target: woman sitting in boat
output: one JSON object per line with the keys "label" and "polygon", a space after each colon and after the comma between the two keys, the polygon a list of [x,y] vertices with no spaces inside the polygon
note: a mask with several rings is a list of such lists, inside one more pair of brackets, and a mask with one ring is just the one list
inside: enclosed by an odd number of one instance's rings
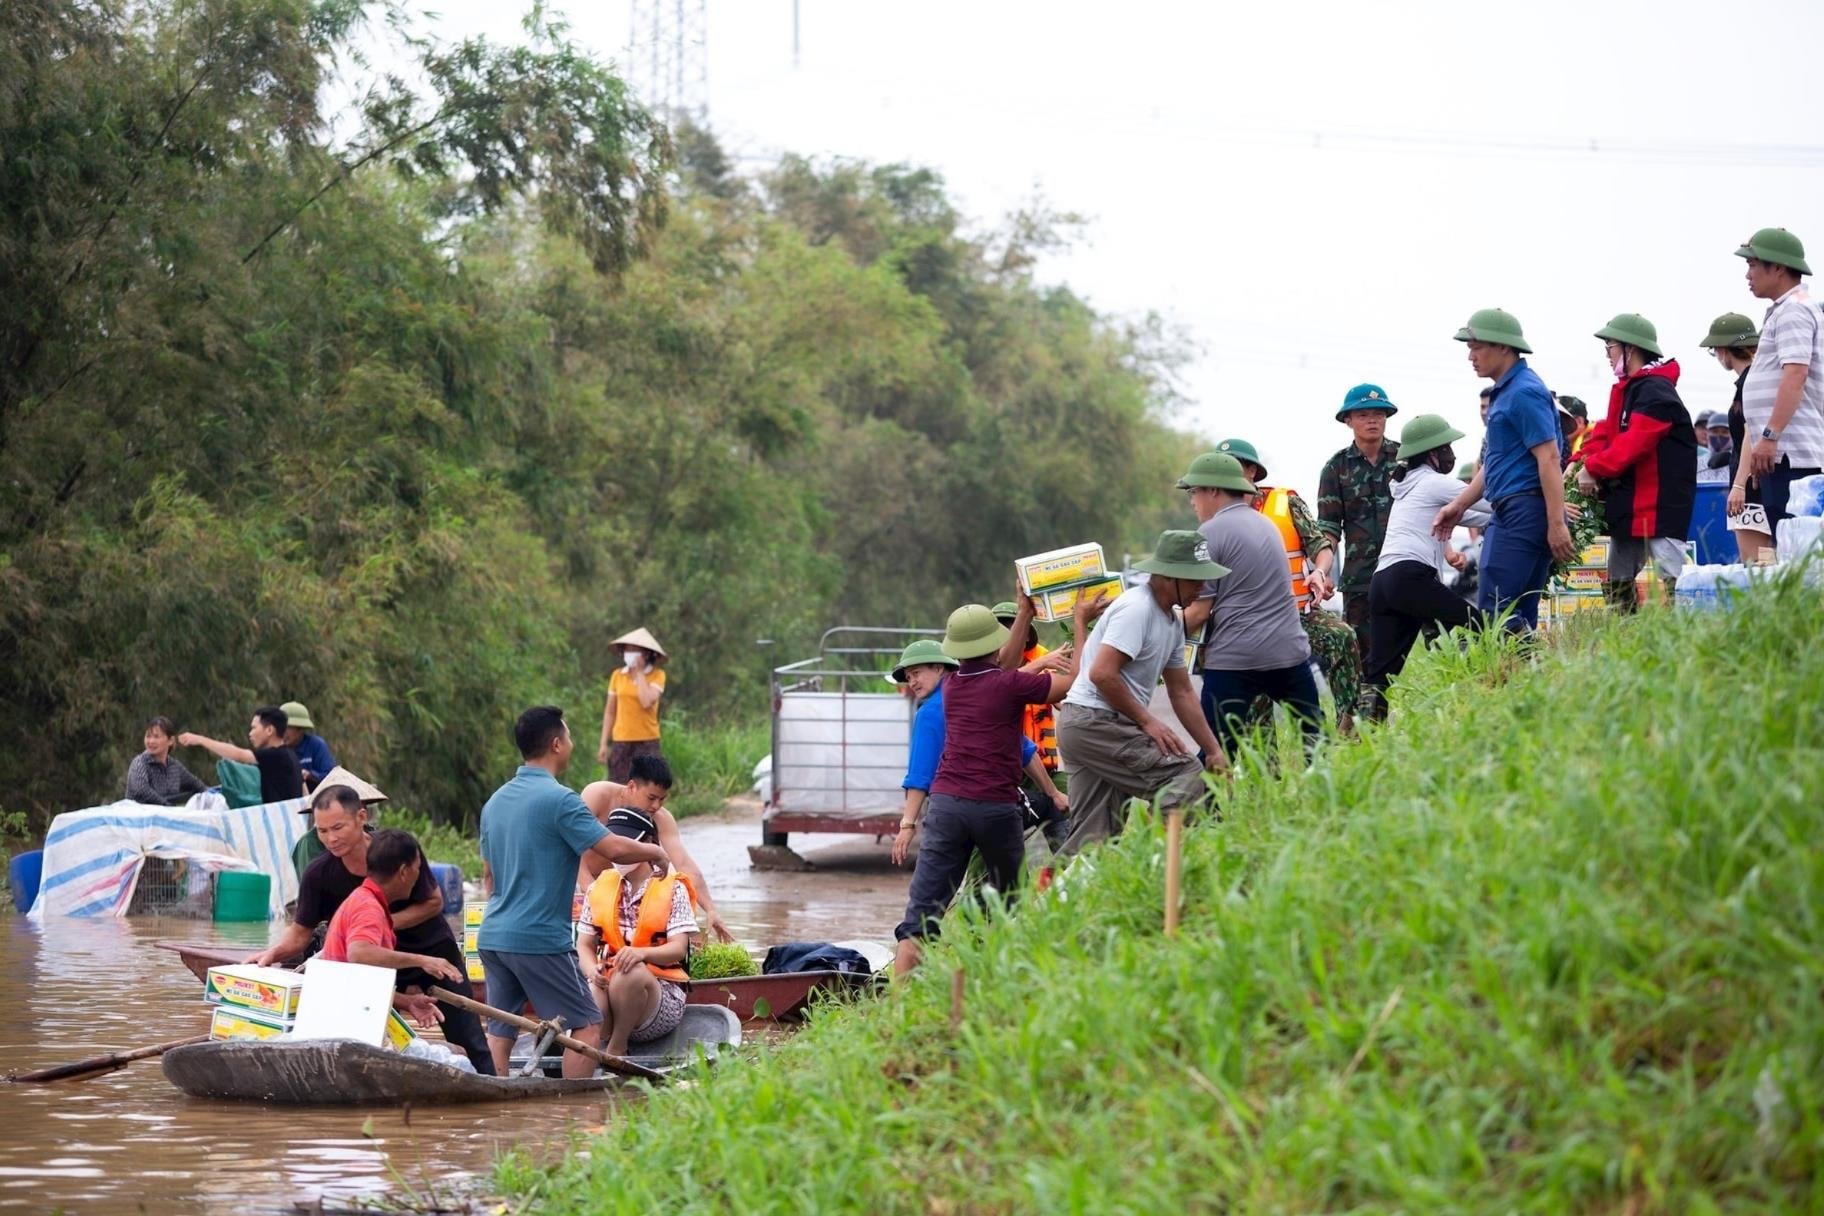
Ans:
{"label": "woman sitting in boat", "polygon": [[[579,796],[597,820],[605,825],[614,810],[626,807],[640,812],[656,824],[659,844],[686,881],[694,904],[701,910],[704,927],[720,941],[734,942],[734,936],[719,914],[702,871],[686,847],[679,832],[675,817],[663,806],[675,783],[667,760],[657,755],[642,755],[632,759],[626,784],[607,781],[591,782],[583,788]],[[585,891],[609,863],[597,853],[584,854],[579,864],[578,892]]]}
{"label": "woman sitting in boat", "polygon": [[[645,1043],[665,1037],[681,1022],[686,1001],[684,964],[698,934],[686,880],[675,872],[663,875],[652,863],[639,862],[613,865],[594,880],[587,894],[577,952],[581,970],[592,979],[591,987],[602,1016],[603,1049],[611,1055],[624,1055],[630,1043]],[[658,831],[655,822],[637,809],[622,807],[611,812],[605,821],[609,833],[640,842],[657,843]]]}

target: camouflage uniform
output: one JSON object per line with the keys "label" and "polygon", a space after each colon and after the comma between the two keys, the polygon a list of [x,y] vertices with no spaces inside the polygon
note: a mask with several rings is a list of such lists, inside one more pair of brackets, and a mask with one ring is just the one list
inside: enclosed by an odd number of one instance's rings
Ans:
{"label": "camouflage uniform", "polygon": [[[1361,672],[1361,657],[1354,631],[1343,620],[1313,604],[1308,612],[1301,613],[1301,621],[1314,655],[1331,690],[1338,717],[1352,713],[1359,696]],[[1318,554],[1336,548],[1297,491],[1288,491],[1288,507],[1294,527],[1300,538],[1307,562],[1314,566]],[[1262,486],[1253,503],[1254,509],[1261,510],[1271,487]],[[1256,707],[1261,714],[1270,713],[1269,703],[1264,710]]]}
{"label": "camouflage uniform", "polygon": [[1356,635],[1359,654],[1368,652],[1369,591],[1392,504],[1390,473],[1400,448],[1396,441],[1384,439],[1379,462],[1371,464],[1353,442],[1332,456],[1321,470],[1317,503],[1320,527],[1333,540],[1342,541],[1343,557],[1338,585],[1345,601],[1344,619]]}

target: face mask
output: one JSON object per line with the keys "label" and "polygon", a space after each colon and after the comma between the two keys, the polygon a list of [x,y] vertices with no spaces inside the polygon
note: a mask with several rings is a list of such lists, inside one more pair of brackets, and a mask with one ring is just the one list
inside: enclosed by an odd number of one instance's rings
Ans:
{"label": "face mask", "polygon": [[624,667],[629,670],[634,669],[639,663],[639,657],[636,652],[629,650],[624,653],[623,660]]}
{"label": "face mask", "polygon": [[1611,365],[1614,376],[1618,381],[1626,377],[1626,365],[1625,356],[1618,352],[1614,357]]}

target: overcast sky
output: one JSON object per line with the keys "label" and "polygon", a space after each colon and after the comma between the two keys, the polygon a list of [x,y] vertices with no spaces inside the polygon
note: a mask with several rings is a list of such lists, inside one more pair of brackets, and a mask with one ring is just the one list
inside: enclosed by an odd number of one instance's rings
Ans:
{"label": "overcast sky", "polygon": [[[1113,315],[1160,314],[1198,346],[1182,385],[1190,403],[1175,421],[1212,439],[1241,435],[1258,443],[1277,481],[1313,493],[1320,463],[1349,437],[1332,416],[1350,384],[1378,382],[1403,413],[1439,412],[1477,438],[1476,382],[1453,332],[1476,307],[1503,306],[1521,318],[1547,385],[1606,409],[1608,374],[1592,332],[1617,311],[1645,313],[1686,370],[1681,385],[1692,411],[1727,406],[1731,382],[1696,343],[1715,313],[1764,311],[1747,293],[1734,248],[1757,226],[1788,226],[1824,257],[1824,95],[1806,58],[1824,49],[1824,3],[1521,3],[1487,6],[1374,2],[1237,5],[948,2],[901,4],[801,0],[801,60],[792,63],[792,0],[709,0],[708,120],[734,154],[762,158],[784,151],[930,166],[945,175],[966,213],[984,226],[1036,196],[1091,220],[1081,245],[1041,267]],[[503,0],[446,0],[437,34],[517,37],[522,6]],[[619,62],[627,57],[629,3],[560,4],[580,40]]]}

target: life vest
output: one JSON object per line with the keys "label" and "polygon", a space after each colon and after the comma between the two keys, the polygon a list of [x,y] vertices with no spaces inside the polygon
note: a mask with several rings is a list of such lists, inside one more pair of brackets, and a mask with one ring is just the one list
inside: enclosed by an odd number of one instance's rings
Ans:
{"label": "life vest", "polygon": [[1292,587],[1300,613],[1305,612],[1311,601],[1311,593],[1306,577],[1307,561],[1302,540],[1293,521],[1290,506],[1291,492],[1284,488],[1268,488],[1258,508],[1264,516],[1274,523],[1281,535],[1290,571]]}
{"label": "life vest", "polygon": [[[600,937],[599,961],[605,962],[628,944],[623,938],[618,914],[622,879],[617,869],[610,867],[602,872],[592,884],[586,897],[586,919]],[[666,941],[674,890],[681,883],[689,893],[691,885],[680,875],[673,874],[650,882],[640,899],[632,944],[636,948],[663,945]],[[661,966],[648,963],[648,968],[655,976],[678,983],[689,982],[688,972],[677,966]]]}
{"label": "life vest", "polygon": [[[1060,761],[1056,732],[1055,712],[1050,704],[1040,705],[1029,705],[1025,707],[1023,728],[1025,734],[1035,745],[1038,757],[1048,771],[1057,771]],[[1023,661],[1029,663],[1049,653],[1045,647],[1035,645],[1024,652]]]}

